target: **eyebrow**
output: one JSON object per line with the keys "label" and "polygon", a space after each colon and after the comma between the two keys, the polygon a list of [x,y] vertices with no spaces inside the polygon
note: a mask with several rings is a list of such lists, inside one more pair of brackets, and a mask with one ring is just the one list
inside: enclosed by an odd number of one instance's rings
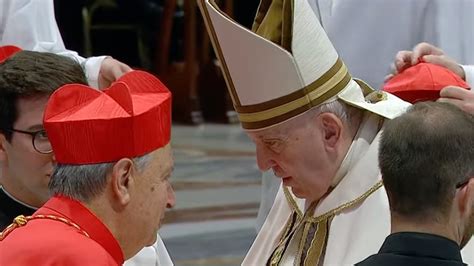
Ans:
{"label": "eyebrow", "polygon": [[27,130],[33,131],[40,130],[44,130],[44,128],[43,124],[36,124],[34,125],[33,125],[27,128]]}

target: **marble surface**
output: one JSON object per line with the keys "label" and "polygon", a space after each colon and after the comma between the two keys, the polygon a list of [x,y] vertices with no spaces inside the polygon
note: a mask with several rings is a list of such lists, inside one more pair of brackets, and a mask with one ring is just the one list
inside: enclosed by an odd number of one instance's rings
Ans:
{"label": "marble surface", "polygon": [[171,178],[176,194],[176,206],[171,210],[167,211],[163,226],[160,233],[176,265],[220,265],[224,266],[239,265],[256,236],[255,221],[259,205],[261,189],[261,174],[256,165],[254,146],[239,125],[221,125],[205,124],[197,127],[174,125],[172,132],[172,144],[175,160],[175,169]]}

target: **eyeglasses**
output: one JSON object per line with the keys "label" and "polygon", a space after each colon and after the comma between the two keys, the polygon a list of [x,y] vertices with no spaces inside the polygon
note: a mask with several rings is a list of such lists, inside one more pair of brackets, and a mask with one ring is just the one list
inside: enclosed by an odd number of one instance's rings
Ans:
{"label": "eyeglasses", "polygon": [[471,178],[474,178],[474,177],[470,177],[468,178],[464,181],[462,181],[457,184],[456,185],[456,189],[458,189],[465,186],[466,185],[467,185]]}
{"label": "eyeglasses", "polygon": [[30,135],[32,138],[32,144],[35,150],[40,153],[43,154],[48,154],[52,153],[52,147],[47,135],[46,131],[44,129],[36,131],[30,132],[32,131],[26,131],[14,129],[7,129],[7,131],[11,132],[15,132]]}

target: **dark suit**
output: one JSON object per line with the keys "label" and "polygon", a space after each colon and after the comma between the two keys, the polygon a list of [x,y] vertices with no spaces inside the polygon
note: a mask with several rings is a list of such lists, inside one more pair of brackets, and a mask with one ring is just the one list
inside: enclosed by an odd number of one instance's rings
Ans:
{"label": "dark suit", "polygon": [[19,215],[23,215],[27,216],[33,214],[36,210],[24,205],[8,196],[0,185],[0,232],[6,227],[12,223],[14,218]]}
{"label": "dark suit", "polygon": [[459,245],[452,240],[439,236],[430,234],[410,232],[393,233],[387,237],[378,253],[369,257],[363,261],[356,264],[358,266],[397,266],[401,265],[406,266],[429,266],[462,266],[466,265],[462,261]]}

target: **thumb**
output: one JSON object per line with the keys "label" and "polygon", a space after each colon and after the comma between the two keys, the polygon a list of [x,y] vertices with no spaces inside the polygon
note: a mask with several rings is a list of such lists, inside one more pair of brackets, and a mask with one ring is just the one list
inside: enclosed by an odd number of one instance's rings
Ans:
{"label": "thumb", "polygon": [[427,63],[429,63],[441,66],[447,68],[449,67],[449,61],[444,58],[443,56],[435,55],[425,55],[424,57],[423,55],[423,60]]}

